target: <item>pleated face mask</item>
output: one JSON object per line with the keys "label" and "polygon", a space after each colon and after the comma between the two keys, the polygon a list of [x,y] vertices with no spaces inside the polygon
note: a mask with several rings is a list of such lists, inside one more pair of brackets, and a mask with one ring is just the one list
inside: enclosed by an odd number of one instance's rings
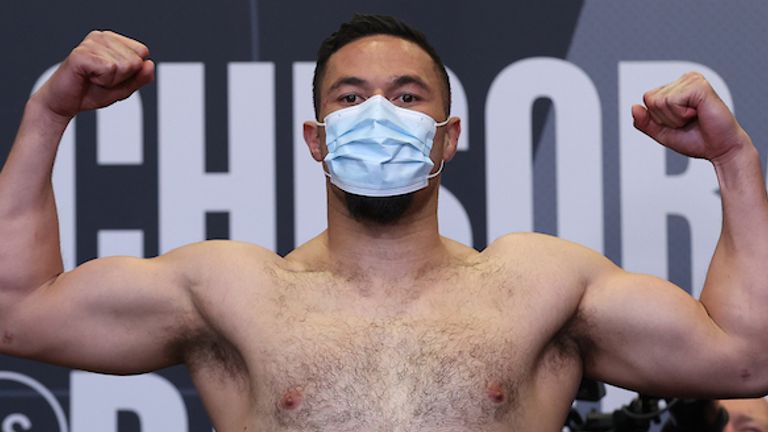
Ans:
{"label": "pleated face mask", "polygon": [[358,105],[338,110],[326,116],[323,123],[317,122],[319,126],[325,127],[328,152],[324,160],[328,168],[326,174],[337,187],[352,194],[375,197],[395,196],[410,193],[426,187],[429,179],[442,172],[443,164],[436,173],[429,174],[434,165],[429,157],[437,127],[447,124],[448,120],[438,123],[430,116],[420,112],[398,107],[382,96],[376,95]]}

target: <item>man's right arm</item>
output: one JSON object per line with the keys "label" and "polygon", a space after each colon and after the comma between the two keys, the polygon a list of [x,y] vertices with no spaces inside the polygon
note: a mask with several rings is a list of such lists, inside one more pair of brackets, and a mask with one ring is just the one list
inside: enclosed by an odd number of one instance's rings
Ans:
{"label": "man's right arm", "polygon": [[58,143],[69,121],[79,112],[103,107],[128,96],[153,78],[154,66],[144,45],[112,32],[93,32],[69,55],[52,77],[28,102],[14,145],[0,174],[0,353],[22,356],[80,368],[117,373],[135,373],[180,362],[179,351],[173,345],[180,332],[191,331],[202,325],[188,291],[189,283],[181,264],[186,254],[184,250],[155,259],[115,258],[92,261],[69,273],[63,273],[59,242],[58,225],[51,176]]}

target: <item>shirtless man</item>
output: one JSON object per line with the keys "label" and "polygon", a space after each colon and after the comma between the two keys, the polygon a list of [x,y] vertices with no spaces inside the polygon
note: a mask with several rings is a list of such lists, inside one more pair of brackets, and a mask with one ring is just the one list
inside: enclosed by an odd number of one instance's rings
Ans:
{"label": "shirtless man", "polygon": [[[2,353],[115,375],[141,373],[180,363],[187,365],[217,431],[375,431],[422,432],[559,431],[583,375],[651,394],[706,397],[749,396],[768,393],[768,265],[768,205],[757,149],[702,76],[693,73],[645,95],[645,106],[632,107],[637,128],[683,154],[711,159],[720,181],[725,222],[700,303],[663,279],[624,272],[596,252],[556,238],[534,234],[509,234],[480,252],[440,236],[436,215],[439,175],[429,178],[456,152],[461,120],[447,115],[448,87],[442,63],[418,34],[389,18],[359,17],[344,27],[321,48],[315,94],[318,120],[305,123],[304,134],[311,154],[328,173],[328,229],[283,258],[258,246],[231,241],[211,241],[186,246],[152,259],[117,257],[91,261],[63,274],[50,172],[57,144],[68,121],[79,112],[104,106],[127,96],[153,79],[153,64],[146,46],[112,32],[91,32],[27,104],[15,144],[0,177],[0,349]],[[409,198],[387,197],[414,189]],[[388,156],[382,143],[399,148]],[[391,157],[398,163],[376,165]]]}

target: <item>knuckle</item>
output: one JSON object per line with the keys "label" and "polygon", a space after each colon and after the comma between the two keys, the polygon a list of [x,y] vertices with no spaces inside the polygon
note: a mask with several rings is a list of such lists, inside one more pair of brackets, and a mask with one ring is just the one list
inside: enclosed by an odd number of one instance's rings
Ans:
{"label": "knuckle", "polygon": [[86,55],[88,51],[85,45],[81,44],[77,46],[70,52],[70,57],[78,57]]}
{"label": "knuckle", "polygon": [[119,70],[119,66],[116,62],[112,61],[106,61],[104,65],[104,70],[106,74],[108,74],[112,75],[118,72]]}
{"label": "knuckle", "polygon": [[69,54],[66,60],[69,64],[75,65],[86,66],[93,63],[94,59],[93,50],[86,44],[81,44],[74,48]]}
{"label": "knuckle", "polygon": [[103,45],[102,37],[99,31],[92,31],[78,46],[84,48],[87,50],[96,52],[101,50]]}
{"label": "knuckle", "polygon": [[143,59],[137,56],[132,56],[129,61],[129,65],[130,69],[135,71],[141,69],[141,68],[143,64]]}
{"label": "knuckle", "polygon": [[150,53],[149,48],[145,45],[143,44],[139,44],[139,55],[143,58],[144,58],[148,57]]}
{"label": "knuckle", "polygon": [[643,94],[643,101],[646,106],[647,107],[651,107],[652,103],[654,99],[654,93],[650,91]]}
{"label": "knuckle", "polygon": [[655,94],[654,94],[650,96],[645,100],[645,102],[647,107],[651,109],[655,109],[657,110],[661,108],[665,105],[665,98]]}
{"label": "knuckle", "polygon": [[693,84],[697,84],[706,83],[706,79],[702,73],[695,71],[691,71],[686,73],[683,77],[684,81],[686,81],[689,83]]}
{"label": "knuckle", "polygon": [[91,30],[87,35],[85,39],[86,40],[97,40],[102,38],[103,36],[103,32],[98,30]]}
{"label": "knuckle", "polygon": [[135,69],[133,65],[129,62],[122,62],[117,65],[117,74],[120,76],[121,80],[132,73]]}
{"label": "knuckle", "polygon": [[93,38],[89,37],[88,37],[79,44],[75,49],[76,50],[83,51],[94,49],[96,45],[96,43]]}

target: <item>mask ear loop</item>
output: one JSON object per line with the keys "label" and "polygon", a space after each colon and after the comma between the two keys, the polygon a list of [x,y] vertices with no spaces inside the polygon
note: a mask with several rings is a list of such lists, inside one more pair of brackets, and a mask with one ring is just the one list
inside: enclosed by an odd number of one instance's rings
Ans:
{"label": "mask ear loop", "polygon": [[[439,170],[434,173],[430,174],[427,176],[427,180],[434,178],[442,172],[445,165],[445,161],[441,159]],[[449,116],[449,118],[442,122],[436,123],[435,125],[436,129],[438,127],[444,126],[449,122],[450,118]]]}
{"label": "mask ear loop", "polygon": [[434,173],[430,174],[426,177],[428,180],[433,178],[440,174],[441,174],[445,165],[444,160],[441,160],[440,166],[438,170]]}
{"label": "mask ear loop", "polygon": [[[324,164],[322,164],[322,170],[326,177],[328,177],[330,180],[331,176],[330,174],[326,169],[326,168]],[[320,127],[325,127],[326,125],[326,123],[315,120],[313,120],[316,125]]]}
{"label": "mask ear loop", "polygon": [[[320,122],[316,120],[313,120],[316,125],[320,127],[325,127],[326,125],[326,123],[324,122]],[[331,178],[330,172],[326,171],[325,165],[322,165],[322,169],[324,174],[329,178]]]}

